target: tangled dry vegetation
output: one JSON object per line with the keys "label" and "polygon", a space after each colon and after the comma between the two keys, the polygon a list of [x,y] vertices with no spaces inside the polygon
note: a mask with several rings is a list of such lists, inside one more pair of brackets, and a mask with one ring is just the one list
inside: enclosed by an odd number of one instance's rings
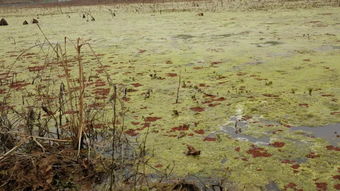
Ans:
{"label": "tangled dry vegetation", "polygon": [[[120,100],[122,96],[117,91],[118,84],[114,84],[108,75],[98,73],[90,77],[86,72],[89,63],[85,64],[81,50],[87,48],[91,54],[90,59],[94,60],[96,67],[105,68],[97,57],[90,44],[79,39],[73,41],[65,37],[63,45],[58,44],[52,44],[44,34],[39,25],[37,26],[45,37],[45,42],[39,43],[24,51],[18,56],[12,66],[2,73],[1,82],[1,87],[9,87],[10,91],[3,92],[0,108],[0,139],[1,143],[0,170],[0,190],[93,190],[98,186],[100,190],[116,190],[120,187],[129,188],[139,186],[139,167],[147,164],[145,159],[145,142],[135,143],[127,139],[123,133],[125,124],[117,125],[124,122],[124,113],[126,109]],[[28,67],[27,72],[34,75],[19,76],[12,70],[17,64],[33,57],[37,58],[36,66]],[[89,97],[90,90],[88,90],[90,85],[97,87],[107,86],[109,88],[99,88],[95,89],[96,98]],[[24,89],[25,92],[19,100],[15,92]],[[8,100],[14,101],[18,105],[10,105]],[[23,78],[30,79],[30,83],[24,82]],[[110,109],[104,109],[105,105],[110,105]],[[103,125],[108,121],[111,126]],[[101,132],[97,130],[100,126]]]}
{"label": "tangled dry vegetation", "polygon": [[72,150],[53,146],[48,147],[44,143],[44,147],[50,151],[45,152],[37,151],[37,149],[33,148],[32,152],[17,153],[9,156],[2,160],[0,164],[1,173],[0,177],[2,185],[1,190],[64,190],[68,189],[72,190],[91,190],[93,184],[99,184],[104,177],[104,170],[99,170],[94,168],[97,166],[94,160],[89,160],[84,157],[77,159],[73,154],[75,153]]}

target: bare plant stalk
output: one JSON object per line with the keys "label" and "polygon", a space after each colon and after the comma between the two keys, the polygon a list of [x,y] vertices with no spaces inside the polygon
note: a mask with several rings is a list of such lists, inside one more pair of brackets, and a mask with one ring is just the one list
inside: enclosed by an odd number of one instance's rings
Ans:
{"label": "bare plant stalk", "polygon": [[27,128],[27,133],[32,136],[33,134],[33,126],[34,122],[33,124],[34,116],[34,111],[33,109],[29,109],[28,111],[26,120],[27,120],[26,124]]}
{"label": "bare plant stalk", "polygon": [[38,28],[43,35],[45,39],[56,54],[59,59],[59,54],[57,49],[55,48],[57,47],[54,47],[45,34],[41,28],[39,24],[36,24]]}
{"label": "bare plant stalk", "polygon": [[[59,128],[63,127],[62,126],[62,117],[63,117],[62,115],[64,102],[63,98],[64,92],[64,85],[62,82],[60,85],[59,101]],[[57,128],[58,138],[59,140],[60,138],[59,131]]]}
{"label": "bare plant stalk", "polygon": [[[73,98],[72,93],[73,95],[72,87],[71,83],[70,74],[67,67],[68,67],[67,55],[66,46],[66,36],[64,44],[65,51],[63,55],[62,62],[62,66],[66,77],[67,92],[69,99],[69,107],[73,112]],[[75,123],[74,114],[72,114],[71,117],[72,125],[73,127],[76,126]],[[74,135],[76,135],[78,133],[74,131]]]}
{"label": "bare plant stalk", "polygon": [[[122,110],[120,117],[121,115],[121,120],[122,124],[118,139],[121,143],[122,139],[122,138],[125,126],[125,112],[127,111],[124,111],[124,107],[125,106],[121,105],[121,112]],[[121,144],[121,148],[120,152],[121,162],[123,165],[124,159],[124,144]]]}
{"label": "bare plant stalk", "polygon": [[112,129],[112,154],[111,173],[110,187],[110,191],[112,191],[114,187],[115,176],[114,175],[114,171],[115,153],[115,143],[116,125],[116,113],[117,95],[117,88],[115,84],[113,87],[114,91],[113,96],[113,112]]}
{"label": "bare plant stalk", "polygon": [[179,101],[179,94],[181,82],[181,72],[179,75],[179,79],[178,84],[176,98],[176,103],[175,101],[176,105]]}
{"label": "bare plant stalk", "polygon": [[[66,44],[67,37],[64,38],[64,53],[62,53],[62,49],[58,43],[56,46],[57,47],[54,47],[45,34],[41,28],[39,24],[36,25],[44,37],[48,44],[53,50],[55,52],[58,59],[61,58],[62,66],[64,70],[66,78],[67,92],[69,93],[67,93],[69,97],[69,106],[72,112],[74,110],[73,107],[73,98],[72,94],[73,94],[71,82],[70,77],[70,73],[68,72],[67,57],[67,52],[66,48],[67,42]],[[79,138],[75,122],[74,114],[72,114],[71,117],[72,127],[76,129],[73,129],[73,135]],[[23,52],[18,56],[17,60],[27,51],[35,47],[40,45],[36,45],[32,47],[31,47],[24,52]],[[58,51],[58,46],[61,51],[61,57]],[[79,53],[78,58],[80,58],[80,46],[79,49]],[[74,45],[77,50],[78,52],[78,46]],[[14,65],[13,63],[12,67]]]}
{"label": "bare plant stalk", "polygon": [[80,38],[78,38],[77,41],[77,56],[79,71],[79,82],[80,86],[79,104],[79,115],[78,132],[77,136],[78,140],[78,157],[79,157],[81,145],[82,136],[83,132],[84,124],[84,90],[85,92],[84,77],[83,66],[81,61],[81,57],[80,55],[81,49]]}

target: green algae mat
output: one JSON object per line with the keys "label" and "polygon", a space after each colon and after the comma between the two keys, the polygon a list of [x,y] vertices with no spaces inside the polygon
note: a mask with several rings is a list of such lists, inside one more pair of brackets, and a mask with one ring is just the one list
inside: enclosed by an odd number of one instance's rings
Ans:
{"label": "green algae mat", "polygon": [[[95,22],[87,21],[81,18],[80,10],[70,8],[69,18],[64,14],[39,16],[40,27],[51,42],[62,44],[65,36],[71,39],[82,38],[92,45],[103,65],[99,67],[94,60],[89,58],[86,62],[92,65],[86,69],[85,78],[107,71],[114,82],[125,86],[124,106],[128,109],[124,123],[126,128],[125,133],[132,139],[142,140],[148,131],[147,148],[150,156],[150,174],[156,169],[163,172],[173,168],[173,175],[178,176],[195,175],[201,177],[225,178],[234,183],[239,190],[340,190],[340,8],[330,8],[240,12],[236,11],[206,12],[203,17],[196,16],[195,12],[182,12],[157,14],[145,13],[122,13],[113,18],[104,7],[90,7],[91,14],[96,18]],[[11,67],[20,83],[12,85],[2,85],[0,91],[1,95],[11,92],[10,102],[17,107],[21,106],[23,92],[31,91],[31,77],[40,72],[50,78],[50,83],[57,79],[58,73],[39,67],[47,60],[36,55],[47,50],[46,46],[31,49],[14,65],[15,60],[20,53],[34,45],[44,42],[44,37],[36,25],[22,25],[26,12],[18,14],[9,14],[6,18],[10,25],[0,28],[1,41],[0,50],[0,78],[5,81],[7,69]],[[91,95],[102,102],[104,110],[111,93],[107,83],[103,80],[98,79],[89,87]],[[41,10],[26,10],[31,18]]]}

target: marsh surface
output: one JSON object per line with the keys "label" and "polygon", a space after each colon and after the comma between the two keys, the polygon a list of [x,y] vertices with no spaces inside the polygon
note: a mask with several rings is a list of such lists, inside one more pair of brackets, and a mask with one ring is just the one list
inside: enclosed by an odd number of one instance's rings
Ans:
{"label": "marsh surface", "polygon": [[[253,190],[264,188],[275,190],[287,188],[309,190],[315,190],[319,182],[332,190],[339,184],[340,154],[339,132],[340,114],[340,8],[330,8],[241,12],[241,11],[205,13],[203,17],[198,17],[192,12],[181,12],[157,14],[143,13],[117,13],[117,17],[111,17],[104,7],[90,7],[92,14],[96,18],[96,22],[86,22],[76,8],[69,8],[70,19],[64,14],[39,16],[40,26],[51,42],[62,44],[65,36],[71,39],[81,38],[88,41],[93,47],[105,68],[100,68],[90,59],[91,51],[87,49],[83,50],[86,78],[93,75],[102,75],[104,70],[108,72],[115,83],[122,84],[129,90],[123,103],[129,109],[124,123],[131,138],[142,139],[149,127],[147,146],[151,158],[150,163],[155,169],[163,170],[169,165],[175,164],[173,173],[177,176],[192,174],[204,177],[214,176],[225,177],[234,182],[242,189]],[[11,66],[17,74],[15,78],[22,83],[18,86],[2,85],[0,91],[2,95],[10,91],[12,95],[10,99],[11,104],[18,108],[27,106],[22,105],[22,95],[32,91],[32,76],[40,72],[47,78],[46,85],[54,86],[53,82],[60,73],[43,68],[31,68],[41,66],[46,60],[38,56],[48,48],[33,48],[13,65],[16,58],[22,51],[45,41],[36,25],[22,26],[23,21],[39,12],[48,12],[47,10],[29,9],[19,14],[8,14],[7,19],[10,25],[0,28],[1,37],[0,54],[0,79],[4,77]],[[107,101],[112,93],[105,90],[109,85],[101,77],[93,82],[88,82],[87,97],[95,97],[104,104],[100,106],[110,117],[110,109]],[[200,156],[188,156],[184,154],[188,143],[201,151]],[[243,131],[235,135],[232,122],[234,117],[241,121],[239,127]],[[179,103],[175,104],[179,75],[181,79],[179,95]]]}

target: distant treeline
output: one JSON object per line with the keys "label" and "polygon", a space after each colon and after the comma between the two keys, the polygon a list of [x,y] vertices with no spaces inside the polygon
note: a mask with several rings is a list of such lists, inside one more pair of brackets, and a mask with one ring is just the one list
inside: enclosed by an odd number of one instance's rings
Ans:
{"label": "distant treeline", "polygon": [[[0,6],[35,6],[33,7],[40,6],[62,6],[85,5],[106,4],[125,3],[152,3],[175,2],[182,2],[205,1],[215,1],[213,0],[0,0]],[[214,0],[226,3],[226,4],[231,3],[235,4],[236,3],[245,4],[251,6],[255,5],[258,6],[269,7],[274,6],[281,6],[285,4],[290,4],[297,7],[312,6],[312,7],[329,6],[340,6],[340,0],[261,0],[257,1],[253,0]]]}
{"label": "distant treeline", "polygon": [[144,3],[159,2],[180,1],[198,1],[196,0],[0,0],[0,6],[27,6],[48,5],[82,5],[101,4],[122,3]]}

